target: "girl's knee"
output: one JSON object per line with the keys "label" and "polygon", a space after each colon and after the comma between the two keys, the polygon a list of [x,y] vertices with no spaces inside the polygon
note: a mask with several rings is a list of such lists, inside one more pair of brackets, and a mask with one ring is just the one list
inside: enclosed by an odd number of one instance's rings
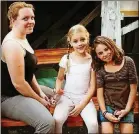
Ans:
{"label": "girl's knee", "polygon": [[64,122],[65,122],[67,118],[61,115],[62,116],[58,115],[60,116],[54,116],[55,122],[57,124],[64,124]]}

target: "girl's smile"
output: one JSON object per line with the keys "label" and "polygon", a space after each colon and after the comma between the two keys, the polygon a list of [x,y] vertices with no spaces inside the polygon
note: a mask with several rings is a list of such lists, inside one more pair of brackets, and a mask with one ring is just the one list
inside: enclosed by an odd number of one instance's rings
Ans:
{"label": "girl's smile", "polygon": [[82,32],[78,32],[78,33],[72,35],[71,40],[71,45],[77,53],[84,53],[86,50],[88,43],[87,39],[86,34]]}
{"label": "girl's smile", "polygon": [[112,61],[113,54],[111,50],[106,46],[102,44],[99,44],[96,48],[96,53],[99,59],[103,61],[108,63]]}

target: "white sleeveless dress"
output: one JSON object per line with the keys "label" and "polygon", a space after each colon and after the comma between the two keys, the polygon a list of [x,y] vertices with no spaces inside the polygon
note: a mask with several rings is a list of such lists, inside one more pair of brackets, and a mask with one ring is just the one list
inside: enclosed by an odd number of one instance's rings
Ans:
{"label": "white sleeveless dress", "polygon": [[[89,62],[83,63],[77,63],[71,59],[69,55],[69,57],[70,63],[68,72],[66,74],[66,80],[64,88],[64,95],[71,99],[76,103],[77,102],[81,101],[85,96],[87,92],[89,87],[91,74],[91,68],[92,70],[91,66],[92,60],[91,56],[89,60],[87,61]],[[60,64],[59,62],[59,66],[66,69],[67,67],[67,65],[66,64],[68,59],[67,58],[67,54],[65,55],[61,58]]]}

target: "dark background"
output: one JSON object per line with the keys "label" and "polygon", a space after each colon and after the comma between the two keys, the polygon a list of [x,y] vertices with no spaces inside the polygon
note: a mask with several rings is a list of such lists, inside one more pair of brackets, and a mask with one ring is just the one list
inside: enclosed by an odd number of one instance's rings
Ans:
{"label": "dark background", "polygon": [[[35,17],[36,23],[33,34],[27,36],[28,39],[31,45],[34,49],[51,48],[55,48],[68,47],[64,44],[57,44],[62,37],[67,33],[70,27],[78,23],[92,11],[99,5],[101,5],[101,1],[32,1],[28,2],[26,3],[30,3],[34,5],[35,9]],[[134,60],[137,67],[137,71],[139,75],[139,61],[138,63],[139,55],[139,28],[122,36],[122,46],[125,52],[125,54],[131,56]],[[1,42],[10,29],[9,28],[9,22],[7,18],[7,10],[9,6],[13,1],[2,1],[1,4]],[[90,33],[90,42],[92,43],[94,39],[96,36],[101,34],[101,18],[99,14],[98,16],[91,21],[86,27]],[[139,19],[138,17],[125,17],[121,22],[122,27],[123,27]],[[43,36],[43,40],[41,44],[40,41],[36,46],[34,43],[35,41],[42,36],[43,33],[47,32],[46,36]],[[81,7],[76,10],[77,11],[72,14],[74,8],[79,6]]]}

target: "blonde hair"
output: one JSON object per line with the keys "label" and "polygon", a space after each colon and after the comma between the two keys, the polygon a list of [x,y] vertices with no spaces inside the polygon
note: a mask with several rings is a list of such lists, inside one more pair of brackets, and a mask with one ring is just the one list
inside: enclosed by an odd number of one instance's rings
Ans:
{"label": "blonde hair", "polygon": [[85,33],[89,44],[89,33],[86,28],[82,25],[80,24],[76,24],[78,25],[75,25],[69,29],[69,31],[67,35],[67,41],[70,42],[72,35],[76,33],[83,32]]}
{"label": "blonde hair", "polygon": [[12,21],[17,19],[18,14],[20,9],[27,7],[25,8],[31,8],[34,12],[34,8],[32,4],[28,4],[24,2],[15,2],[13,3],[9,6],[8,13],[7,15],[10,22],[10,25],[9,26],[11,30],[12,26]]}
{"label": "blonde hair", "polygon": [[88,44],[87,51],[88,52],[90,52],[89,47],[89,37],[90,35],[88,31],[83,25],[79,24],[72,26],[69,30],[67,36],[68,48],[67,61],[67,68],[65,72],[69,72],[69,68],[70,64],[69,56],[71,45],[70,47],[70,42],[73,35],[73,34],[80,33],[81,32],[86,34]]}

